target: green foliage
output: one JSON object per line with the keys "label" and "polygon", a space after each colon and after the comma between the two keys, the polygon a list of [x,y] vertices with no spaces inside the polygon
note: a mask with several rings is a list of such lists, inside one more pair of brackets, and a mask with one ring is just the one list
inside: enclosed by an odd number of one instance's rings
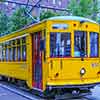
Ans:
{"label": "green foliage", "polygon": [[93,12],[92,19],[96,20],[97,22],[97,14],[99,13],[98,0],[95,0],[93,8]]}
{"label": "green foliage", "polygon": [[0,35],[8,33],[9,23],[9,19],[7,15],[6,16],[5,12],[0,11]]}
{"label": "green foliage", "polygon": [[52,12],[54,11],[49,10],[47,11],[42,11],[40,15],[40,20],[42,20],[55,16],[59,16],[59,14],[57,13]]}
{"label": "green foliage", "polygon": [[[10,17],[7,16],[4,12],[0,12],[0,34],[10,33],[14,31],[16,31],[30,24],[31,22],[32,24],[32,19],[26,15],[28,14],[24,13],[26,12],[26,9],[22,7],[21,7],[17,9],[16,9]],[[58,14],[53,12],[53,11],[48,10],[47,12],[43,11],[40,15],[40,20],[46,19],[50,17],[57,16]],[[35,17],[34,18],[35,20]]]}
{"label": "green foliage", "polygon": [[0,2],[5,2],[7,0],[0,0]]}
{"label": "green foliage", "polygon": [[[25,17],[25,11],[26,9],[21,7],[21,8],[16,9],[10,17],[7,16],[4,12],[0,12],[0,34],[7,33],[9,32],[10,33],[14,31],[16,31],[30,24],[31,22],[32,24],[32,19],[27,16],[27,13]],[[41,20],[46,19],[50,17],[57,16],[58,14],[53,12],[49,10],[46,12],[45,11],[40,14],[40,18]]]}
{"label": "green foliage", "polygon": [[12,14],[11,19],[11,23],[10,21],[11,28],[10,29],[11,31],[15,31],[20,29],[27,25],[31,22],[31,19],[29,17],[25,16],[25,8],[19,8]]}
{"label": "green foliage", "polygon": [[[94,0],[85,0],[87,1],[83,0],[71,0],[68,6],[69,7],[67,8],[71,10],[71,14],[77,16],[81,16],[91,18],[94,20],[96,20],[96,16],[98,12],[98,4],[97,6],[98,0],[95,0],[95,3]],[[94,15],[95,15],[95,16],[94,17]]]}

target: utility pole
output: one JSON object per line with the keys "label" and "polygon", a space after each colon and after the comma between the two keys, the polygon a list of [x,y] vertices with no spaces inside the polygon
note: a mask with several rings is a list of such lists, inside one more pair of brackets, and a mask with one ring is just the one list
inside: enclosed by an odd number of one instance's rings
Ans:
{"label": "utility pole", "polygon": [[40,21],[40,17],[41,9],[40,4],[36,5],[38,6],[37,9],[37,21],[39,22]]}
{"label": "utility pole", "polygon": [[37,19],[38,23],[40,20],[41,7],[40,4],[42,0],[38,0],[36,4],[34,4],[38,7],[36,7]]}

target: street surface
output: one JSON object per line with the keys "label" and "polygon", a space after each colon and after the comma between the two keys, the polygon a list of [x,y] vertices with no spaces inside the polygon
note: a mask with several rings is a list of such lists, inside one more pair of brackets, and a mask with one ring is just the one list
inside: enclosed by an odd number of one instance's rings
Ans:
{"label": "street surface", "polygon": [[[2,87],[0,87],[0,100],[31,100],[20,95],[16,94],[13,92],[9,91],[9,90]],[[70,99],[71,100],[100,100],[100,86],[96,86],[98,87],[94,87],[96,88],[92,90],[93,94],[90,96],[82,97],[84,98]],[[35,98],[34,98],[33,100],[40,100]],[[42,99],[41,98],[41,100],[42,100]]]}
{"label": "street surface", "polygon": [[0,88],[0,100],[30,100],[26,98],[12,92],[1,87]]}
{"label": "street surface", "polygon": [[69,99],[72,100],[100,100],[100,86],[96,86],[93,90],[92,88],[92,95],[81,98],[73,99]]}
{"label": "street surface", "polygon": [[100,100],[100,86],[96,86],[98,87],[94,87],[96,88],[92,90],[93,92],[92,97],[96,99],[93,100]]}

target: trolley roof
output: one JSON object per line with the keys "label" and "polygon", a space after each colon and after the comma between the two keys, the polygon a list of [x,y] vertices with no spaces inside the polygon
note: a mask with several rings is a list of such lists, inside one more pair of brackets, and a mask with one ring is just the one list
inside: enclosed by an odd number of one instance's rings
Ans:
{"label": "trolley roof", "polygon": [[49,20],[73,20],[82,21],[89,22],[97,24],[99,24],[95,21],[91,20],[87,18],[76,16],[56,16],[58,17],[53,17],[46,19]]}

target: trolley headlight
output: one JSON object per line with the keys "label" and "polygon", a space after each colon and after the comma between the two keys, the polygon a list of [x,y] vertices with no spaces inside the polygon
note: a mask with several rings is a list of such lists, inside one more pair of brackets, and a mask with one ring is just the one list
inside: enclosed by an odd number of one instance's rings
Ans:
{"label": "trolley headlight", "polygon": [[80,75],[84,75],[86,72],[85,68],[82,68],[80,71]]}

